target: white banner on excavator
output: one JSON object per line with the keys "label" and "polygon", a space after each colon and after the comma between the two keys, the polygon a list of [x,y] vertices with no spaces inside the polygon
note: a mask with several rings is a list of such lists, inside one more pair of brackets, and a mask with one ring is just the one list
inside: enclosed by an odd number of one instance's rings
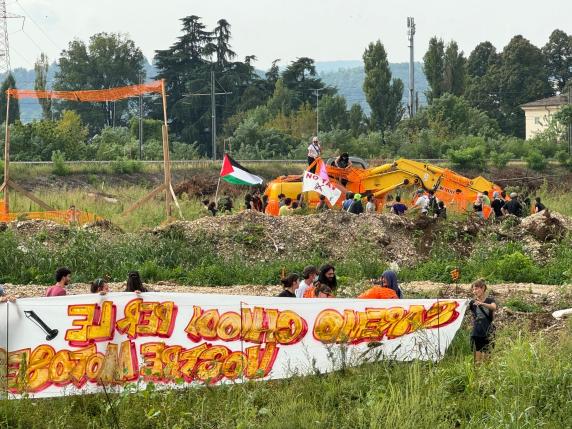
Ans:
{"label": "white banner on excavator", "polygon": [[329,201],[331,205],[334,205],[340,197],[342,192],[331,184],[329,180],[326,180],[315,174],[305,170],[303,178],[303,183],[302,192],[314,191],[320,194],[325,196]]}

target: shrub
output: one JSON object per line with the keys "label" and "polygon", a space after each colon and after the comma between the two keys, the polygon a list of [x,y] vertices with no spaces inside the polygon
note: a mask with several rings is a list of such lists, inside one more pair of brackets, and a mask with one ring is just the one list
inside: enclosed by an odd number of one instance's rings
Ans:
{"label": "shrub", "polygon": [[510,160],[514,158],[514,154],[507,152],[502,153],[492,152],[490,156],[490,159],[493,166],[497,168],[502,168],[506,167],[506,166]]}
{"label": "shrub", "polygon": [[456,166],[463,168],[471,168],[484,169],[486,165],[485,150],[484,146],[478,146],[474,147],[467,147],[462,149],[454,150],[450,150],[447,154],[448,159]]}
{"label": "shrub", "polygon": [[129,174],[139,172],[143,169],[143,165],[140,161],[127,159],[125,158],[121,158],[112,162],[112,172],[119,174]]}
{"label": "shrub", "polygon": [[547,166],[548,162],[546,158],[537,150],[533,148],[526,157],[527,167],[535,171],[544,171]]}
{"label": "shrub", "polygon": [[65,154],[57,150],[52,153],[52,158],[53,166],[52,171],[54,175],[63,176],[69,174],[69,169],[65,162]]}
{"label": "shrub", "polygon": [[502,281],[519,282],[537,282],[540,278],[540,271],[532,259],[519,251],[515,251],[515,252],[501,256],[494,268],[494,277]]}

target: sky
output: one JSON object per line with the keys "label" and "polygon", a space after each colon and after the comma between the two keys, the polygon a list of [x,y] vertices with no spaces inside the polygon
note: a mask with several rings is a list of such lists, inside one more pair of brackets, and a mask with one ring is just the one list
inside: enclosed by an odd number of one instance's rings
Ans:
{"label": "sky", "polygon": [[6,0],[8,13],[25,16],[24,20],[17,18],[8,20],[11,66],[31,69],[42,51],[52,60],[56,60],[72,39],[88,40],[91,35],[100,32],[119,32],[128,34],[148,59],[152,59],[155,49],[167,49],[180,34],[180,18],[190,15],[199,15],[208,28],[214,28],[218,19],[225,18],[232,26],[232,46],[240,58],[252,54],[257,56],[256,68],[267,69],[274,59],[280,58],[284,64],[304,55],[317,61],[360,60],[364,50],[370,42],[379,39],[385,46],[390,62],[405,62],[409,59],[406,18],[413,15],[417,27],[415,60],[421,60],[431,37],[435,35],[447,41],[455,40],[467,55],[481,41],[489,40],[501,51],[513,35],[521,34],[539,47],[545,44],[551,32],[557,28],[572,34],[572,0],[552,0],[549,4],[528,0],[415,0],[405,1],[383,0],[202,0],[165,0],[161,2],[144,0]]}

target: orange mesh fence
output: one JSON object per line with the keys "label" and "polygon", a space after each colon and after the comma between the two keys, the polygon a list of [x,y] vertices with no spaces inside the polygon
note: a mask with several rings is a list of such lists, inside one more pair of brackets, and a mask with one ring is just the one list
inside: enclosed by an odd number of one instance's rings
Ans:
{"label": "orange mesh fence", "polygon": [[5,213],[0,213],[0,221],[5,222],[9,222],[19,220],[48,220],[63,224],[84,224],[91,223],[104,219],[91,213],[78,211],[67,210],[65,211],[53,211],[37,212]]}
{"label": "orange mesh fence", "polygon": [[59,99],[71,101],[86,102],[98,102],[115,101],[150,93],[162,93],[162,81],[155,81],[150,83],[98,90],[64,91],[42,91],[19,89],[9,89],[5,92],[10,95],[10,97],[18,99],[40,98]]}

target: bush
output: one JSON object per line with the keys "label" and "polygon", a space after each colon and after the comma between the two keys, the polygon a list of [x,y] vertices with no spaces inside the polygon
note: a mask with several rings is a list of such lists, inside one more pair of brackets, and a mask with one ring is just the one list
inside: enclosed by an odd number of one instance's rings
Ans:
{"label": "bush", "polygon": [[462,168],[476,168],[481,170],[486,167],[486,161],[485,148],[482,146],[477,146],[475,147],[467,147],[462,149],[454,150],[450,150],[447,154],[448,159],[456,166]]}
{"label": "bush", "polygon": [[502,168],[506,167],[506,166],[510,160],[514,158],[514,154],[507,152],[502,153],[492,152],[490,156],[490,159],[493,166],[497,168]]}
{"label": "bush", "polygon": [[65,154],[57,150],[52,153],[51,159],[53,163],[52,173],[56,175],[63,176],[69,174],[69,169],[65,162]]}
{"label": "bush", "polygon": [[119,174],[129,174],[138,172],[142,171],[143,165],[140,161],[127,159],[125,158],[120,158],[112,163],[111,167],[113,172]]}
{"label": "bush", "polygon": [[527,167],[535,171],[542,171],[546,169],[548,162],[546,158],[537,150],[533,148],[526,157]]}

